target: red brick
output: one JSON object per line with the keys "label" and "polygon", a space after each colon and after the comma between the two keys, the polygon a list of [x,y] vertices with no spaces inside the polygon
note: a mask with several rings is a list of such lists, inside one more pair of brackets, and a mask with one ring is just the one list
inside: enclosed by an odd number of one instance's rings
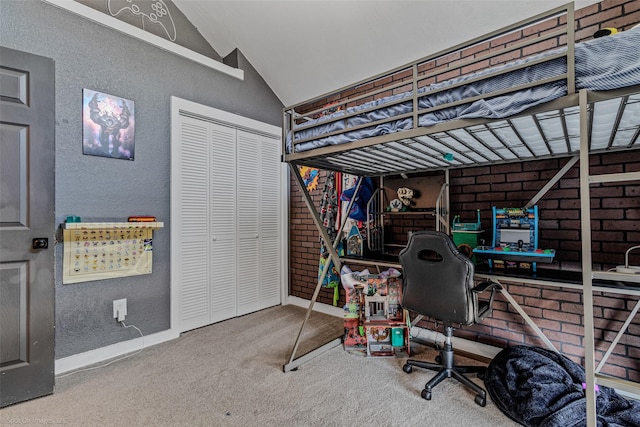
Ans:
{"label": "red brick", "polygon": [[569,313],[559,312],[551,310],[543,310],[543,316],[548,319],[559,320],[557,321],[577,324],[581,324],[581,316],[579,315]]}
{"label": "red brick", "polygon": [[521,334],[515,333],[511,331],[510,331],[494,328],[491,334],[499,338],[501,338],[508,339],[514,342],[518,342],[522,343],[524,341]]}

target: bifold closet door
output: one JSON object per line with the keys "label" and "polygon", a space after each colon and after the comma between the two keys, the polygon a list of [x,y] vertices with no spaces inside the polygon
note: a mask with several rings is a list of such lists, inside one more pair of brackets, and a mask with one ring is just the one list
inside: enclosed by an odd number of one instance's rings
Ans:
{"label": "bifold closet door", "polygon": [[210,245],[208,235],[209,201],[209,123],[182,116],[179,124],[180,148],[172,159],[178,163],[178,176],[173,175],[172,180],[180,179],[179,190],[172,193],[172,204],[178,207],[180,219],[171,226],[176,228],[176,234],[179,238],[178,251],[174,255],[177,260],[172,267],[178,270],[175,275],[178,279],[178,283],[173,283],[172,286],[179,286],[180,330],[185,331],[209,324],[209,307]]}
{"label": "bifold closet door", "polygon": [[210,324],[237,316],[236,298],[237,266],[236,251],[237,238],[236,223],[237,207],[235,201],[237,197],[236,182],[236,141],[238,131],[234,128],[210,123],[210,167],[209,216],[211,252],[210,257]]}
{"label": "bifold closet door", "polygon": [[259,309],[270,307],[281,303],[281,258],[282,260],[280,237],[282,235],[280,215],[281,176],[280,172],[281,160],[281,139],[262,138],[260,144],[261,148],[260,167],[260,207],[260,254],[258,268],[260,272]]}
{"label": "bifold closet door", "polygon": [[171,166],[171,257],[172,317],[180,333],[280,304],[282,291],[283,229],[283,201],[282,186],[284,172],[281,161],[281,144],[280,129],[267,124],[182,100],[173,99]]}
{"label": "bifold closet door", "polygon": [[172,221],[172,287],[176,286],[178,298],[177,318],[181,332],[193,329],[276,305],[281,303],[281,185],[280,138],[274,135],[248,131],[238,126],[181,115],[179,119],[179,145],[172,152],[172,204],[178,210]]}
{"label": "bifold closet door", "polygon": [[237,139],[237,193],[238,249],[237,314],[241,315],[275,305],[280,304],[280,294],[279,217],[279,198],[280,188],[279,165],[280,140],[258,134],[238,130]]}
{"label": "bifold closet door", "polygon": [[235,284],[236,280],[235,247],[235,154],[236,129],[186,117],[181,117],[180,130],[181,144],[179,164],[180,191],[173,195],[180,212],[180,222],[171,226],[179,228],[179,253],[174,255],[179,259],[174,268],[180,269],[177,274],[180,282],[172,285],[180,287],[180,331],[186,331],[236,316]]}

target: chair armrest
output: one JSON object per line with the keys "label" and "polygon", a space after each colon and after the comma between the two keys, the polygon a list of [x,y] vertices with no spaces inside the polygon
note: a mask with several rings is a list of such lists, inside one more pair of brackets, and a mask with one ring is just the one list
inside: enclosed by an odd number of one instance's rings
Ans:
{"label": "chair armrest", "polygon": [[496,290],[502,290],[502,287],[500,283],[494,282],[489,280],[481,283],[472,288],[472,292],[479,293],[489,290],[493,292]]}
{"label": "chair armrest", "polygon": [[474,317],[476,323],[479,323],[482,319],[491,314],[492,310],[493,303],[496,290],[501,291],[502,289],[502,285],[498,283],[489,280],[481,283],[470,290],[475,294],[479,294],[490,289],[491,293],[487,304],[486,300],[482,307],[484,308],[479,308],[477,300],[476,305]]}

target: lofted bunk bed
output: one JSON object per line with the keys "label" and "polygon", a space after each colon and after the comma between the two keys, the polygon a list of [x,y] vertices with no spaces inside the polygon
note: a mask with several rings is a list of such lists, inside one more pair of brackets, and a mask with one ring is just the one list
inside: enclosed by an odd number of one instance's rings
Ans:
{"label": "lofted bunk bed", "polygon": [[[301,166],[371,177],[393,176],[558,157],[570,158],[570,166],[579,161],[583,257],[581,287],[583,291],[585,327],[585,358],[588,383],[609,385],[638,393],[639,388],[600,377],[595,368],[593,325],[593,279],[624,280],[614,273],[592,272],[589,191],[589,184],[640,180],[640,173],[614,174],[597,177],[589,176],[589,154],[636,149],[640,147],[640,31],[638,27],[609,36],[575,42],[573,3],[570,3],[489,34],[316,98],[285,108],[283,112],[284,160],[290,165],[322,237],[330,242],[297,170]],[[595,425],[595,391],[587,386],[587,408],[589,425]],[[320,279],[299,334],[299,340],[320,288]],[[333,243],[328,252],[339,269],[340,259]],[[295,367],[296,342],[285,371]],[[636,305],[628,321],[639,310]]]}

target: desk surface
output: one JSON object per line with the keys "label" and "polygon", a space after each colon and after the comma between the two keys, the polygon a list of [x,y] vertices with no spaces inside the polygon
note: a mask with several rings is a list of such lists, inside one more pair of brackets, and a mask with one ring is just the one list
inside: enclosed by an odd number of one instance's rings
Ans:
{"label": "desk surface", "polygon": [[[542,269],[538,267],[537,273],[497,271],[489,271],[485,269],[476,268],[475,275],[476,279],[491,279],[506,283],[539,285],[544,286],[560,287],[583,290],[583,277],[581,271],[566,271],[550,269]],[[629,277],[625,275],[619,279],[612,279],[606,280],[595,278],[597,272],[594,272],[592,282],[592,291],[605,292],[630,295],[640,295],[640,283],[628,281]]]}
{"label": "desk surface", "polygon": [[[582,289],[583,278],[581,271],[568,271],[549,268],[542,268],[539,264],[536,273],[519,270],[508,270],[490,271],[484,266],[476,266],[475,277],[482,280],[491,279],[506,283],[513,283]],[[640,274],[632,275],[600,271],[594,271],[592,285],[594,291],[608,292],[631,295],[640,295]],[[376,254],[367,258],[347,257],[340,258],[343,263],[371,266],[402,268],[397,256]]]}

